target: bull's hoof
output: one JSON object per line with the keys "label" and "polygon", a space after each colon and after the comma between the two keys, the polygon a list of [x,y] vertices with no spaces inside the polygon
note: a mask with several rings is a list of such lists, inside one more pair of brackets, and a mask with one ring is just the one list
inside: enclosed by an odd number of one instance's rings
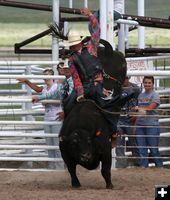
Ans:
{"label": "bull's hoof", "polygon": [[80,188],[81,187],[80,183],[75,183],[77,184],[72,184],[72,188]]}
{"label": "bull's hoof", "polygon": [[77,189],[81,188],[81,185],[76,185],[72,186],[73,189]]}
{"label": "bull's hoof", "polygon": [[106,186],[106,189],[113,189],[114,185],[113,187],[113,184],[110,184]]}

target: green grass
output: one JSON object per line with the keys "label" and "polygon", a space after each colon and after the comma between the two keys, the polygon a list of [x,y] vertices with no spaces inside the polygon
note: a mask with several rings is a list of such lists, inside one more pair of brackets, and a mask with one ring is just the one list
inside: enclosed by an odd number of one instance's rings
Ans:
{"label": "green grass", "polygon": [[[165,18],[167,19],[170,14],[169,10],[170,6],[170,1],[168,0],[145,0],[145,16],[160,18]],[[137,15],[137,0],[125,0],[125,11],[128,15],[129,14]]]}
{"label": "green grass", "polygon": [[[1,30],[0,33],[0,47],[13,47],[15,43],[19,43],[27,39],[32,37],[37,34],[47,29],[48,29],[48,24],[42,24],[26,23],[28,24],[22,23],[0,23]],[[49,35],[46,36],[34,42],[27,46],[28,47],[51,47],[51,36]],[[86,29],[87,25],[85,24],[73,24],[75,25],[70,25],[71,28],[71,32],[76,32],[76,29],[80,29],[82,31],[78,32],[83,35],[85,30],[86,32],[84,33],[88,34],[88,30]]]}
{"label": "green grass", "polygon": [[19,84],[12,84],[10,83],[6,85],[0,85],[0,89],[9,90],[17,89],[21,89],[21,85]]}
{"label": "green grass", "polygon": [[[47,24],[33,24],[29,23],[25,24],[23,23],[19,24],[11,23],[5,24],[7,23],[3,23],[1,24],[0,25],[1,29],[0,34],[0,46],[3,47],[10,47],[14,46],[15,43],[18,43],[31,37],[49,28]],[[32,46],[36,47],[41,46],[41,47],[46,46],[50,46],[51,42],[51,36],[47,36],[43,38],[38,40],[39,41],[34,42],[30,45],[28,46]]]}
{"label": "green grass", "polygon": [[[0,22],[7,23],[37,23],[48,23],[52,20],[52,16],[51,12],[45,11],[40,11],[28,9],[0,6]],[[145,0],[145,15],[147,16],[154,17],[167,18],[170,14],[169,10],[170,6],[169,0]],[[125,13],[130,14],[137,15],[137,0],[125,0]],[[39,4],[50,5],[52,4],[52,0],[17,0],[22,2]],[[96,10],[99,6],[98,0],[89,0],[89,8]],[[78,8],[83,7],[83,0],[74,0],[73,3],[73,7]],[[64,7],[68,7],[68,0],[60,0],[60,5]]]}
{"label": "green grass", "polygon": [[170,79],[166,78],[168,79],[160,80],[160,86],[162,87],[169,88],[170,86]]}
{"label": "green grass", "polygon": [[[150,46],[154,47],[163,46],[169,47],[170,45],[170,30],[168,29],[149,28],[147,28],[149,27],[145,28],[145,42],[146,46]],[[129,35],[129,44],[131,45],[135,45],[133,46],[137,45],[138,41],[138,34],[137,30],[130,32]]]}
{"label": "green grass", "polygon": [[[15,43],[18,43],[31,37],[47,29],[52,20],[52,12],[32,10],[30,9],[26,9],[10,7],[0,6],[0,47],[13,47]],[[168,18],[169,14],[169,9],[170,5],[169,0],[145,0],[145,16],[157,17]],[[164,29],[156,29],[146,28],[146,46],[170,46],[170,30]],[[125,0],[125,13],[137,15],[137,0]],[[29,47],[51,47],[51,36],[47,36],[37,41],[30,44]],[[49,0],[17,0],[23,2],[40,4],[51,5],[53,1]],[[137,31],[134,31],[129,34],[129,44],[136,47],[137,41]],[[85,34],[89,33],[88,32],[83,23],[77,23],[73,25],[73,31],[80,30],[83,35],[85,30]],[[98,5],[99,0],[89,0],[89,7],[92,9],[98,9],[99,3]],[[83,1],[73,0],[73,7],[83,7]],[[61,0],[59,6],[68,7],[68,0]],[[114,40],[117,41],[117,39]]]}
{"label": "green grass", "polygon": [[[48,29],[48,24],[38,23],[40,24],[28,23],[0,23],[1,30],[0,33],[0,47],[13,47],[15,43],[19,43],[43,31],[47,29]],[[145,35],[146,46],[150,46],[154,47],[161,46],[170,46],[170,30],[166,29],[150,28],[146,28]],[[79,33],[83,35],[87,35],[89,34],[86,23],[76,23],[74,24],[70,24],[70,32],[77,32],[79,29]],[[51,47],[51,36],[46,36],[34,42],[27,46],[28,47]],[[136,30],[129,33],[129,45],[132,46],[136,46],[138,42],[137,40],[138,36],[138,34]],[[117,38],[115,38],[115,42],[117,43]]]}

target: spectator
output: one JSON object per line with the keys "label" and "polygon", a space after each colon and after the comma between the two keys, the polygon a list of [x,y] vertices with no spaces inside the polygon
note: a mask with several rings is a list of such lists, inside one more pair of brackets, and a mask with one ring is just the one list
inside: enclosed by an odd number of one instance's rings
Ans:
{"label": "spectator", "polygon": [[[148,167],[149,162],[147,156],[148,158],[148,148],[150,151],[150,155],[155,158],[153,159],[155,163],[156,167],[163,167],[163,163],[161,158],[159,158],[160,154],[158,149],[160,132],[159,126],[159,122],[158,113],[157,109],[160,104],[160,99],[159,94],[154,91],[154,78],[151,76],[145,76],[143,80],[144,92],[141,93],[138,98],[138,107],[136,108],[139,113],[139,115],[136,120],[136,127],[137,125],[136,131],[137,139],[138,146],[140,159],[139,160],[139,166],[144,167]],[[137,127],[140,126],[142,127]],[[154,136],[156,137],[151,137]]]}
{"label": "spectator", "polygon": [[[52,79],[44,79],[45,85],[43,86],[42,87],[35,84],[26,79],[16,79],[20,82],[18,83],[24,83],[26,84],[31,88],[38,93],[41,93],[41,91],[43,95],[47,95],[50,92],[55,91],[58,86],[58,84],[53,82],[55,81]],[[62,108],[60,104],[43,103],[43,104],[45,108],[45,113],[44,120],[47,121],[56,121],[57,115],[61,115],[59,114],[62,113]],[[59,133],[61,125],[45,125],[44,128],[44,132],[47,133],[55,133],[53,134]],[[48,168],[51,169],[59,169],[63,168],[64,165],[62,163],[58,162],[48,162]],[[48,150],[48,157],[51,158],[60,158],[61,156],[60,151],[58,150]],[[58,143],[58,138],[47,137],[46,140],[47,145],[52,146],[58,146],[59,142]],[[54,75],[54,73],[52,69],[45,69],[43,72],[44,75]]]}
{"label": "spectator", "polygon": [[[125,116],[120,116],[118,123],[118,127],[120,124],[120,128],[119,126],[118,131],[120,133],[120,137],[118,137],[117,142],[118,147],[116,149],[116,156],[122,156],[125,158],[118,158],[116,163],[116,167],[119,168],[123,168],[128,166],[128,163],[126,158],[125,157],[125,151],[126,151],[125,147],[126,143],[125,139],[125,135],[127,136],[131,136],[133,131],[131,127],[130,126],[134,124],[132,117],[130,117],[131,108],[135,107],[137,104],[137,100],[139,93],[140,95],[141,90],[136,84],[132,83],[129,81],[130,77],[126,77],[126,78],[123,84],[123,93],[134,93],[134,97],[127,102],[126,103],[122,109],[122,111],[127,112],[130,114]],[[128,146],[137,146],[136,139],[137,138],[132,137],[128,137]],[[130,148],[130,151],[132,151],[132,156],[135,157],[138,155],[137,150],[136,148]],[[134,165],[136,165],[136,162],[134,162]]]}
{"label": "spectator", "polygon": [[71,71],[68,65],[68,60],[66,59],[64,63],[64,61],[59,63],[57,67],[57,68],[59,75],[63,75],[66,77],[63,82],[59,82],[61,83],[57,85],[59,86],[54,89],[56,90],[48,91],[50,92],[46,94],[42,94],[38,96],[32,96],[32,101],[34,102],[38,102],[39,100],[50,99],[57,99],[61,98],[62,102],[63,110],[64,108],[64,113],[59,113],[59,119],[62,120],[63,120],[64,116],[66,116],[66,112],[67,114],[71,108],[69,105],[70,105],[69,101],[75,101],[74,87],[73,80],[71,75]]}
{"label": "spectator", "polygon": [[[72,107],[72,105],[71,107],[73,101],[74,103],[76,95],[75,93],[73,80],[71,75],[71,71],[68,65],[68,61],[66,58],[65,62],[60,62],[57,67],[57,68],[59,75],[63,75],[67,78],[65,78],[62,85],[61,86],[60,90],[62,93],[62,103],[65,115],[66,116],[67,112],[68,114]],[[56,95],[54,94],[53,93],[51,97],[54,98],[53,95]],[[71,104],[70,102],[71,100]]]}

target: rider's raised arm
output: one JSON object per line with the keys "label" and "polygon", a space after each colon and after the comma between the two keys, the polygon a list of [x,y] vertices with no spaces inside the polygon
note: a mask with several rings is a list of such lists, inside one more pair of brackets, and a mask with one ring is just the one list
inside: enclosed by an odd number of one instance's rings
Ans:
{"label": "rider's raised arm", "polygon": [[94,46],[98,47],[100,39],[100,25],[97,18],[95,14],[91,14],[93,15],[90,15],[89,20],[90,18],[89,29],[91,36],[91,40],[94,45]]}
{"label": "rider's raised arm", "polygon": [[89,31],[91,35],[91,39],[88,45],[89,53],[94,54],[92,55],[97,56],[97,47],[99,46],[100,36],[100,25],[97,17],[94,13],[93,15],[92,13],[89,9],[85,8],[83,8],[82,10],[81,8],[81,13],[86,16],[88,16],[90,21],[89,26]]}

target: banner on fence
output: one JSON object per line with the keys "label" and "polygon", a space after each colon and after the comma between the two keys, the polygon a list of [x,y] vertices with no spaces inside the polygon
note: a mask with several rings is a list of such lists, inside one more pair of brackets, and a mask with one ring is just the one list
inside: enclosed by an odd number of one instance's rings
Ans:
{"label": "banner on fence", "polygon": [[[140,70],[154,70],[153,61],[151,60],[133,60],[135,61],[131,60],[133,61],[127,61],[127,67],[129,71]],[[143,78],[143,76],[132,76],[130,79],[130,81],[140,86],[142,82]]]}

